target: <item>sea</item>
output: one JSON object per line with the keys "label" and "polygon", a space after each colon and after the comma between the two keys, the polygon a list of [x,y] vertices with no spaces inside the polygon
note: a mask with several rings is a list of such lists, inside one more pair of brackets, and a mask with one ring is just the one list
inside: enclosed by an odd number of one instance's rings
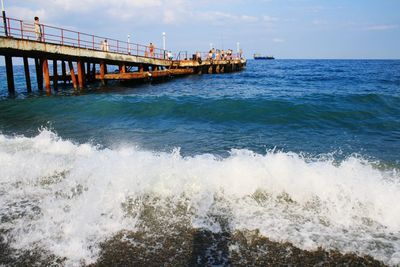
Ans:
{"label": "sea", "polygon": [[111,82],[104,86],[93,84],[83,91],[74,91],[70,84],[61,86],[50,95],[37,90],[33,65],[31,69],[33,92],[27,94],[23,66],[14,66],[16,95],[8,95],[4,66],[0,70],[0,265],[107,266],[301,266],[360,262],[372,266],[400,266],[400,60],[248,60],[246,68],[240,72],[215,75],[196,75],[138,84]]}

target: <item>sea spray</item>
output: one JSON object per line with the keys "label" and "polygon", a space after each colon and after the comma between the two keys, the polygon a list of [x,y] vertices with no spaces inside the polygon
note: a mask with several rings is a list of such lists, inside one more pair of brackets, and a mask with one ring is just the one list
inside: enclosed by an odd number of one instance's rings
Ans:
{"label": "sea spray", "polygon": [[[0,135],[0,203],[1,229],[12,247],[18,250],[37,248],[67,260],[68,264],[93,263],[99,257],[101,243],[122,231],[134,232],[146,224],[168,230],[163,222],[178,225],[190,225],[195,229],[205,229],[214,233],[232,231],[256,230],[273,241],[290,242],[303,249],[312,250],[319,247],[370,255],[389,264],[400,264],[400,206],[400,177],[395,168],[375,168],[376,164],[357,157],[350,157],[340,162],[329,159],[308,158],[294,153],[277,151],[260,154],[247,150],[231,150],[230,155],[224,158],[210,154],[202,154],[184,158],[177,149],[170,153],[146,151],[132,146],[122,146],[117,149],[102,148],[89,144],[78,144],[62,139],[51,131],[42,130],[40,134],[31,138],[20,136],[11,137]],[[154,217],[149,210],[159,210]]]}

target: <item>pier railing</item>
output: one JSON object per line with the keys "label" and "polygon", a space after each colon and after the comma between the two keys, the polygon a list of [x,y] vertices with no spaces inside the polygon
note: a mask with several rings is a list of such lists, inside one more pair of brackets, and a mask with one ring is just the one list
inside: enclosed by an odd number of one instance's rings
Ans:
{"label": "pier railing", "polygon": [[[167,59],[167,51],[155,47],[152,53],[149,46],[123,41],[110,38],[102,37],[77,31],[61,28],[40,23],[42,36],[38,37],[35,32],[35,26],[34,22],[29,22],[17,19],[6,17],[8,37],[50,43],[55,44],[71,46],[79,48],[89,49],[99,51],[106,51],[115,53],[160,59]],[[0,31],[1,35],[5,36],[6,32],[2,23],[1,22]],[[4,17],[0,16],[1,20],[2,21]]]}

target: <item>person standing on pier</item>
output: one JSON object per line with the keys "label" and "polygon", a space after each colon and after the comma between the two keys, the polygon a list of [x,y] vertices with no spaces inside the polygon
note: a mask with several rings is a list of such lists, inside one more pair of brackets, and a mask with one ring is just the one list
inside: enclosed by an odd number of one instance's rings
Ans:
{"label": "person standing on pier", "polygon": [[154,55],[154,45],[151,43],[150,42],[149,49],[150,53],[150,57],[152,57],[153,59]]}
{"label": "person standing on pier", "polygon": [[34,18],[34,29],[36,37],[37,42],[38,41],[42,41],[42,30],[41,26],[39,22],[39,18],[37,16],[35,17]]}
{"label": "person standing on pier", "polygon": [[102,43],[102,50],[106,52],[110,51],[109,50],[109,45],[107,39],[105,39]]}

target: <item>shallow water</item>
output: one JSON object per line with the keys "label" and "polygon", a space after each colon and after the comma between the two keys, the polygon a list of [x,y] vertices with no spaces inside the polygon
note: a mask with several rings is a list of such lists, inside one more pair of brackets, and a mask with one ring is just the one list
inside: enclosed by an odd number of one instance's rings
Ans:
{"label": "shallow water", "polygon": [[[274,61],[249,61],[246,71],[234,74],[193,76],[164,83],[134,86],[114,84],[100,90],[94,86],[83,94],[76,94],[68,87],[49,97],[36,93],[29,95],[24,93],[23,69],[16,66],[18,94],[12,98],[6,94],[4,77],[0,82],[3,89],[0,93],[0,214],[3,243],[20,253],[33,248],[63,260],[66,265],[95,263],[104,251],[101,244],[126,231],[136,238],[133,242],[142,242],[134,233],[151,236],[161,232],[201,230],[216,234],[237,233],[255,231],[273,241],[288,242],[304,250],[326,249],[371,256],[390,265],[400,264],[400,207],[395,204],[400,202],[400,61],[278,60]],[[231,243],[229,249],[231,255],[236,248]],[[0,68],[0,75],[4,75],[4,68]]]}

